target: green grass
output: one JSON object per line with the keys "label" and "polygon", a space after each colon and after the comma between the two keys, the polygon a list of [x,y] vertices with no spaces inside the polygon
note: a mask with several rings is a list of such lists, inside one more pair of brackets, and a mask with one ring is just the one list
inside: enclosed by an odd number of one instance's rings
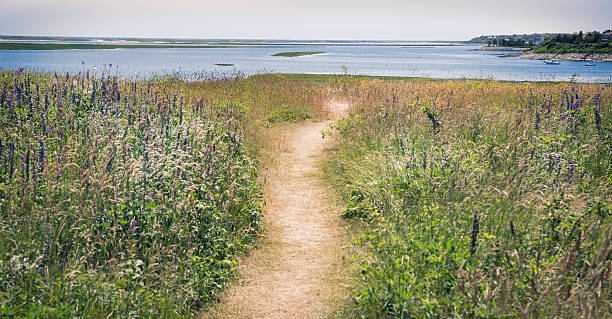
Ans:
{"label": "green grass", "polygon": [[322,51],[296,51],[294,52],[282,52],[274,54],[271,56],[288,57],[295,57],[311,55],[326,53]]}
{"label": "green grass", "polygon": [[612,91],[599,85],[584,85],[554,84],[504,83],[491,81],[397,82],[361,81],[343,88],[354,107],[351,116],[334,124],[331,134],[338,139],[338,148],[328,164],[328,174],[348,204],[342,216],[368,225],[359,242],[371,255],[362,262],[362,285],[356,293],[354,315],[362,318],[489,317],[608,317],[611,312],[612,287],[607,276],[611,269],[612,235],[611,181],[612,171]]}
{"label": "green grass", "polygon": [[286,105],[283,105],[271,111],[266,118],[266,121],[271,124],[282,122],[296,122],[306,120],[312,118],[311,111],[301,108],[294,107]]}

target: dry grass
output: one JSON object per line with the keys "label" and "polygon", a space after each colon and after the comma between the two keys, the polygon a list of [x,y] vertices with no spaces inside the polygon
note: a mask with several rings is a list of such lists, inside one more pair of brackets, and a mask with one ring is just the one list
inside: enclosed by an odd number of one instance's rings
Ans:
{"label": "dry grass", "polygon": [[372,257],[363,266],[363,285],[356,297],[356,315],[364,317],[578,317],[609,317],[612,291],[609,278],[612,248],[611,187],[612,92],[609,85],[564,83],[505,83],[494,81],[442,81],[435,82],[363,81],[355,80],[342,88],[355,104],[350,118],[335,123],[338,150],[330,163],[330,170],[347,203],[344,215],[369,225],[360,240]]}

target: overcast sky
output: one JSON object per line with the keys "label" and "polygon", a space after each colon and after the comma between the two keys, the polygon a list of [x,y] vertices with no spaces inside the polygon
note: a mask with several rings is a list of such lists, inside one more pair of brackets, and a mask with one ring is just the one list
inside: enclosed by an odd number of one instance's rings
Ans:
{"label": "overcast sky", "polygon": [[504,34],[546,32],[572,32],[580,30],[602,30],[612,28],[612,0],[424,0],[420,1],[400,0],[142,0],[0,0],[0,35],[50,35],[73,36],[206,38],[299,39],[410,40],[465,40],[482,34]]}

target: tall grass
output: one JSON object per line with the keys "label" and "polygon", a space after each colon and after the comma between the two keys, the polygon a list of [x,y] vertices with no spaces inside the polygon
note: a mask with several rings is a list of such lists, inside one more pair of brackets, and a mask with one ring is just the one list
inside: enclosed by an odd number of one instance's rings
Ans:
{"label": "tall grass", "polygon": [[188,315],[210,302],[234,273],[238,254],[247,250],[262,227],[260,219],[262,203],[255,158],[263,145],[257,136],[264,125],[255,120],[283,105],[305,110],[315,117],[313,103],[318,95],[301,95],[316,88],[306,85],[284,86],[285,80],[271,76],[256,80],[233,77],[190,82],[170,77],[142,81],[122,80],[106,75],[44,75],[17,70],[0,72],[0,316],[35,317],[172,317]]}
{"label": "tall grass", "polygon": [[359,239],[372,256],[362,264],[363,284],[356,296],[356,315],[362,317],[526,317],[606,317],[610,315],[612,292],[609,275],[612,264],[612,220],[610,202],[612,175],[612,134],[611,89],[600,85],[503,83],[489,81],[387,82],[369,80],[352,82],[345,90],[353,102],[353,112],[348,118],[333,125],[339,148],[328,166],[348,204],[343,216],[365,220],[368,229]]}

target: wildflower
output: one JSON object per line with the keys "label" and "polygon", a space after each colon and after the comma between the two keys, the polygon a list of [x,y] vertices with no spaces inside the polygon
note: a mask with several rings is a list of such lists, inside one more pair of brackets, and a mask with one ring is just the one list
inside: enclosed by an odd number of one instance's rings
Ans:
{"label": "wildflower", "polygon": [[473,216],[472,225],[472,230],[470,244],[470,255],[472,255],[476,252],[477,244],[477,239],[479,231],[479,217],[477,212],[474,212]]}
{"label": "wildflower", "polygon": [[26,181],[29,181],[30,171],[30,150],[27,150],[25,158],[25,169],[24,176]]}
{"label": "wildflower", "polygon": [[45,145],[43,140],[40,140],[39,143],[38,157],[39,163],[39,167],[41,172],[43,171],[44,167],[45,146]]}
{"label": "wildflower", "polygon": [[129,229],[132,233],[135,229],[135,221],[133,218],[130,223]]}
{"label": "wildflower", "polygon": [[12,179],[13,174],[14,170],[14,158],[15,144],[12,142],[11,142],[7,145],[9,145],[9,152],[10,162],[9,175],[9,179]]}
{"label": "wildflower", "polygon": [[602,120],[600,110],[600,100],[599,102],[600,97],[600,93],[598,91],[595,96],[593,106],[595,107],[593,107],[595,119],[595,124],[598,131],[601,131],[601,124]]}
{"label": "wildflower", "polygon": [[409,162],[407,161],[405,165],[406,170],[407,169],[410,169],[411,166]]}
{"label": "wildflower", "polygon": [[569,181],[571,182],[574,175],[574,170],[575,166],[573,161],[571,157],[568,159],[568,163],[567,176]]}

